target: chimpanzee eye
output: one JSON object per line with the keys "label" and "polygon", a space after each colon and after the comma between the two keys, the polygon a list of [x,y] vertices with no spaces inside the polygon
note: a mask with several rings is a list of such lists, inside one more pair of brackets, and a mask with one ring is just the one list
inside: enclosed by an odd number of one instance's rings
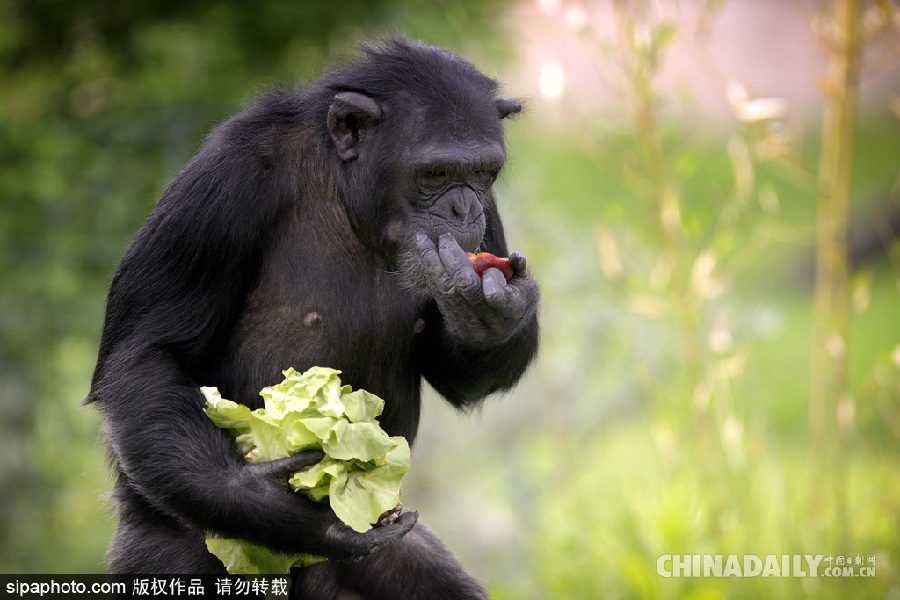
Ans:
{"label": "chimpanzee eye", "polygon": [[497,177],[497,172],[492,170],[479,170],[474,173],[473,182],[479,187],[485,189],[491,186]]}
{"label": "chimpanzee eye", "polygon": [[420,183],[426,187],[438,187],[444,184],[448,179],[448,174],[446,170],[438,168],[434,168],[428,171],[424,171],[420,174],[419,179]]}

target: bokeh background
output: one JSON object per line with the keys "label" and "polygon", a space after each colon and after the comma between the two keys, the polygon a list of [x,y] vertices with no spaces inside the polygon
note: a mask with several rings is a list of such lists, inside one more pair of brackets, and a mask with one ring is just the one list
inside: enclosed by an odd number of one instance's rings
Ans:
{"label": "bokeh background", "polygon": [[[456,415],[431,391],[403,497],[499,598],[900,598],[900,69],[900,28],[896,2],[858,2],[858,27],[848,27],[841,3],[794,0],[668,1],[470,0],[220,1],[2,0],[0,15],[0,573],[100,573],[115,520],[103,496],[110,486],[97,412],[78,406],[89,388],[110,277],[121,254],[166,185],[198,148],[206,132],[264,90],[314,78],[359,41],[399,33],[450,49],[504,82],[505,93],[526,99],[528,112],[508,125],[510,163],[497,189],[511,247],[524,253],[543,290],[541,354],[519,386],[472,415]],[[874,578],[663,578],[656,571],[662,554],[816,554],[875,567]],[[840,79],[840,64],[859,55],[858,89]],[[843,232],[850,232],[848,260],[841,259]]]}

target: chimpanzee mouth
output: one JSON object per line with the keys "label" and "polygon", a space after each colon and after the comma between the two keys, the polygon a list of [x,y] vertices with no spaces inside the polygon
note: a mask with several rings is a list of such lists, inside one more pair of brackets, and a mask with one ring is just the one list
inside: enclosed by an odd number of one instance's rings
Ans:
{"label": "chimpanzee mouth", "polygon": [[450,226],[445,229],[445,233],[449,233],[455,240],[462,250],[473,253],[478,252],[483,242],[483,238],[485,230],[483,216],[478,221],[459,227]]}

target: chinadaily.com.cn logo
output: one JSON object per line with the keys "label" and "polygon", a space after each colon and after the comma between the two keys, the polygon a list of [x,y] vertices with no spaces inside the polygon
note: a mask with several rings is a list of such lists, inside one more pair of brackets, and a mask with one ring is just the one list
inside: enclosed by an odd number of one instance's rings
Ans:
{"label": "chinadaily.com.cn logo", "polygon": [[756,555],[752,554],[734,555],[664,554],[657,558],[657,574],[663,577],[808,577],[875,577],[875,555],[813,555],[807,554],[785,555]]}

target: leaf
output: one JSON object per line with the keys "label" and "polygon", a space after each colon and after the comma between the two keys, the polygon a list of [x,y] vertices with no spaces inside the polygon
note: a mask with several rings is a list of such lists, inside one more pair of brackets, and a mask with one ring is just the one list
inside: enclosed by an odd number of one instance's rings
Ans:
{"label": "leaf", "polygon": [[391,439],[396,447],[385,457],[383,466],[369,470],[359,470],[350,472],[345,480],[336,481],[332,484],[330,492],[330,503],[337,516],[346,524],[356,531],[366,532],[384,511],[394,507],[399,499],[399,481],[410,468],[410,452],[408,444],[404,438],[398,436]]}
{"label": "leaf", "polygon": [[347,463],[328,457],[316,464],[292,475],[288,482],[296,489],[307,491],[315,500],[320,501],[329,494],[335,485],[343,485],[347,479]]}
{"label": "leaf", "polygon": [[[295,491],[306,494],[315,501],[328,501],[335,514],[348,526],[359,532],[368,531],[380,515],[395,506],[399,498],[401,479],[410,467],[409,445],[403,437],[389,437],[376,420],[383,410],[384,401],[376,395],[341,384],[338,370],[314,367],[303,374],[291,369],[284,371],[285,381],[260,391],[266,408],[253,410],[222,397],[216,388],[201,388],[207,400],[206,413],[216,425],[229,431],[247,460],[252,462],[269,461],[289,456],[302,450],[321,449],[327,454],[320,462],[293,474],[288,481]],[[285,573],[293,564],[311,564],[317,557],[284,556],[239,540],[209,538],[206,543],[211,552],[220,558],[231,574]]]}
{"label": "leaf", "polygon": [[[284,371],[285,380],[280,384],[264,388],[260,393],[265,402],[267,412],[275,419],[281,419],[287,412],[304,412],[311,404],[315,404],[317,397],[322,389],[339,382],[338,376],[341,371],[318,367],[314,367],[301,374],[291,368]],[[330,416],[341,416],[339,413]]]}
{"label": "leaf", "polygon": [[285,439],[287,443],[289,454],[309,449],[314,449],[320,446],[321,437],[311,430],[304,420],[299,418],[296,414],[290,414],[285,417],[284,422]]}
{"label": "leaf", "polygon": [[379,397],[364,390],[359,390],[345,395],[341,398],[345,406],[345,414],[352,423],[359,423],[371,421],[381,414],[384,406],[384,401]]}
{"label": "leaf", "polygon": [[341,400],[341,391],[340,380],[335,376],[333,380],[328,382],[325,386],[321,387],[318,392],[315,399],[317,407],[319,413],[325,416],[339,417],[344,414],[344,406]]}
{"label": "leaf", "polygon": [[221,560],[230,573],[238,573],[246,575],[259,574],[279,574],[288,572],[297,560],[296,556],[275,553],[263,547],[237,540],[210,537],[206,539],[207,549]]}
{"label": "leaf", "polygon": [[249,424],[252,419],[252,415],[250,409],[243,405],[222,398],[217,388],[213,387],[202,387],[201,392],[206,398],[207,402],[206,413],[214,422],[218,427],[226,429],[241,430],[249,429]]}
{"label": "leaf", "polygon": [[327,560],[322,557],[308,554],[290,555],[274,552],[264,547],[237,540],[212,537],[208,537],[206,541],[207,549],[221,560],[229,572],[233,574],[251,575],[258,574],[262,575],[287,573],[294,566],[306,566]]}
{"label": "leaf", "polygon": [[323,448],[327,454],[336,459],[347,460],[357,459],[365,461],[373,460],[386,455],[395,445],[388,436],[376,423],[350,423],[334,429],[333,434],[340,433],[334,441],[330,438],[323,443]]}
{"label": "leaf", "polygon": [[339,419],[332,417],[310,417],[302,419],[302,422],[320,441],[328,438],[332,430],[339,421]]}
{"label": "leaf", "polygon": [[289,456],[291,452],[289,451],[285,432],[276,424],[271,423],[268,419],[255,418],[250,425],[250,432],[255,448],[246,454],[245,458],[252,462],[258,462],[269,461]]}

